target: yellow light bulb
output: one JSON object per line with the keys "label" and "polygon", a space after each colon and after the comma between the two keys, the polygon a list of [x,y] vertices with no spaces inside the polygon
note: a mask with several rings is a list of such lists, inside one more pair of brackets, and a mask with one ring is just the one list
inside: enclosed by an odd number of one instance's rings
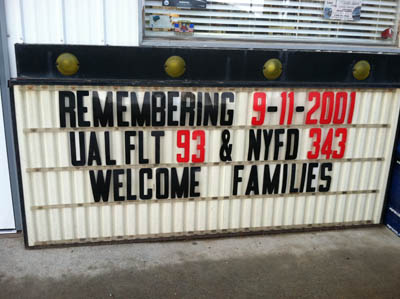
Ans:
{"label": "yellow light bulb", "polygon": [[79,62],[75,55],[74,55],[70,53],[64,53],[60,55],[59,55],[56,61],[56,66],[59,72],[64,75],[68,76],[73,75],[78,72],[79,66]]}
{"label": "yellow light bulb", "polygon": [[274,59],[270,59],[264,64],[263,71],[264,76],[269,80],[274,80],[278,78],[279,78],[282,73],[282,64],[279,59],[273,58]]}
{"label": "yellow light bulb", "polygon": [[186,69],[186,64],[183,58],[179,56],[170,56],[166,61],[164,66],[165,70],[165,71],[170,77],[177,78],[183,75]]}
{"label": "yellow light bulb", "polygon": [[364,60],[361,60],[356,63],[353,68],[353,75],[355,79],[360,80],[364,80],[369,76],[371,68],[370,63]]}

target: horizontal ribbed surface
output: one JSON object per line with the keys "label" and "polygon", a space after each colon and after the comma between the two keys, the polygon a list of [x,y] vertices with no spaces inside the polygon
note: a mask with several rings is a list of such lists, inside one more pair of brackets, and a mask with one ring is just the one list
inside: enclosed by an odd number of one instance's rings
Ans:
{"label": "horizontal ribbed surface", "polygon": [[171,30],[167,31],[151,28],[149,18],[154,15],[170,15],[173,22],[186,21],[194,24],[194,33],[192,38],[225,39],[263,40],[280,41],[325,42],[363,44],[385,45],[394,44],[393,40],[381,40],[381,32],[389,27],[396,31],[398,5],[396,1],[362,1],[361,21],[349,21],[343,22],[335,20],[327,20],[323,18],[323,9],[325,0],[289,1],[243,0],[208,0],[206,9],[182,9],[174,7],[162,7],[162,1],[155,1],[145,0],[145,16],[146,24],[145,36],[162,38],[179,37]]}
{"label": "horizontal ribbed surface", "polygon": [[138,46],[139,42],[139,22],[138,18],[139,10],[137,1],[125,0],[87,0],[83,1],[79,0],[6,0],[6,16],[11,72],[12,76],[16,77],[16,69],[14,49],[14,43],[51,44],[71,44]]}
{"label": "horizontal ribbed surface", "polygon": [[[325,135],[329,128],[342,127],[349,128],[344,159],[329,160],[332,164],[332,183],[329,192],[272,194],[266,195],[244,194],[245,187],[240,187],[238,195],[232,195],[233,165],[244,165],[243,181],[247,180],[251,164],[257,165],[261,172],[265,163],[273,167],[280,163],[298,164],[325,161],[307,159],[307,152],[311,147],[312,139],[308,138],[310,128],[319,125],[305,125],[305,113],[294,113],[292,128],[298,128],[300,133],[299,153],[295,160],[286,161],[282,151],[275,161],[271,153],[268,161],[247,161],[247,149],[249,145],[248,131],[251,127],[251,118],[257,115],[252,109],[253,89],[218,89],[218,92],[229,91],[235,93],[235,121],[229,128],[233,145],[232,162],[226,163],[220,160],[221,132],[224,128],[216,126],[184,128],[192,131],[198,129],[205,130],[205,164],[199,164],[201,171],[199,186],[200,197],[156,200],[154,196],[151,200],[114,201],[111,194],[108,202],[94,202],[90,183],[89,170],[109,169],[131,169],[135,178],[140,168],[147,167],[155,170],[161,167],[176,167],[179,173],[185,167],[194,165],[182,163],[177,164],[175,157],[182,150],[177,148],[176,131],[179,127],[164,127],[165,136],[160,145],[162,158],[157,166],[151,158],[148,165],[139,164],[135,154],[130,166],[124,163],[123,130],[142,130],[136,127],[91,128],[61,129],[58,117],[58,90],[115,90],[136,91],[140,99],[144,90],[160,90],[160,88],[79,86],[14,86],[18,137],[29,245],[34,245],[151,238],[282,229],[374,223],[379,223],[383,204],[398,115],[400,100],[398,90],[358,90],[352,125],[326,125],[321,127]],[[103,132],[108,130],[112,139],[112,155],[116,160],[116,165],[73,167],[70,160],[69,131],[95,131],[99,139],[101,157],[105,156]],[[149,157],[153,157],[156,150],[149,133],[160,128],[149,127],[144,130],[145,154]],[[277,106],[280,111],[280,93],[286,89],[271,88],[262,90],[268,93],[268,105]],[[308,90],[294,88],[296,105],[304,105],[307,112],[313,104],[306,100]],[[279,123],[279,115],[271,113],[265,120],[263,128],[276,128]],[[133,179],[132,192],[138,192],[138,183]],[[155,181],[149,180],[146,186],[154,188]],[[182,92],[194,90],[190,88],[174,88]],[[196,91],[213,91],[213,89],[197,88]],[[88,112],[93,107],[87,102]],[[192,148],[191,154],[196,154],[196,149]],[[123,188],[121,194],[127,191]]]}

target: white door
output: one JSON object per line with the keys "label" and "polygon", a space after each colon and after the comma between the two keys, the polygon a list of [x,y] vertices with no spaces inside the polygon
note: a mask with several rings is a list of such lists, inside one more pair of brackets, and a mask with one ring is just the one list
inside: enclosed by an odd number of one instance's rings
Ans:
{"label": "white door", "polygon": [[14,214],[13,210],[11,192],[9,172],[8,165],[7,153],[6,148],[4,127],[2,106],[1,103],[1,93],[0,95],[0,193],[0,233],[4,232],[8,230],[14,230],[15,228]]}

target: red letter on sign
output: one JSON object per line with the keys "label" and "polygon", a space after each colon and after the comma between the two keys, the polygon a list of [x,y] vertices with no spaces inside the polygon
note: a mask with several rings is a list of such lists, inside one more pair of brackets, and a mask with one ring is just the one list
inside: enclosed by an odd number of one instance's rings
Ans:
{"label": "red letter on sign", "polygon": [[[255,117],[252,118],[252,125],[258,126],[263,124],[264,123],[266,108],[266,94],[262,92],[255,92],[253,98],[253,110],[259,112],[259,119],[258,119]],[[259,99],[261,99],[261,103],[259,103]]]}
{"label": "red letter on sign", "polygon": [[308,159],[318,159],[320,150],[321,132],[321,128],[314,128],[310,129],[309,135],[311,138],[315,136],[316,136],[316,138],[312,145],[314,148],[314,152],[312,151],[308,151],[307,156]]}
{"label": "red letter on sign", "polygon": [[205,132],[202,130],[197,130],[192,132],[192,139],[198,141],[197,147],[196,147],[198,152],[196,154],[192,155],[192,162],[197,163],[199,163],[204,162],[205,156],[205,148],[204,150],[205,144]]}
{"label": "red letter on sign", "polygon": [[182,162],[187,163],[185,162],[189,162],[190,154],[190,131],[188,130],[178,130],[177,133],[177,146],[184,149],[184,155],[180,154],[177,154],[177,162],[181,163]]}
{"label": "red letter on sign", "polygon": [[[177,162],[182,163],[186,163],[190,161],[190,130],[177,130],[177,147],[184,149],[184,154],[177,154]],[[191,156],[192,162],[197,163],[204,162],[205,156],[205,132],[202,130],[196,130],[192,132],[192,139],[197,141],[197,152]]]}
{"label": "red letter on sign", "polygon": [[[328,124],[331,122],[332,118],[333,111],[334,107],[334,93],[332,92],[324,92],[322,98],[322,106],[320,120],[320,124]],[[328,109],[328,113],[327,111]]]}
{"label": "red letter on sign", "polygon": [[337,137],[341,136],[341,140],[338,142],[338,146],[340,149],[340,151],[334,151],[332,155],[332,158],[336,159],[340,159],[344,157],[347,137],[347,129],[345,128],[338,128],[335,132],[335,136]]}
{"label": "red letter on sign", "polygon": [[306,124],[317,124],[317,119],[313,119],[311,118],[313,113],[317,112],[316,111],[320,106],[320,93],[318,92],[310,92],[309,95],[308,100],[311,101],[314,99],[315,99],[315,103],[313,107],[311,108],[307,114],[306,119]]}
{"label": "red letter on sign", "polygon": [[336,94],[335,107],[335,111],[333,121],[334,124],[343,124],[344,122],[347,110],[347,93],[345,92],[339,92]]}
{"label": "red letter on sign", "polygon": [[356,97],[356,92],[351,92],[350,97],[351,97],[350,108],[349,114],[347,122],[349,124],[353,123],[352,122],[353,116],[355,103]]}

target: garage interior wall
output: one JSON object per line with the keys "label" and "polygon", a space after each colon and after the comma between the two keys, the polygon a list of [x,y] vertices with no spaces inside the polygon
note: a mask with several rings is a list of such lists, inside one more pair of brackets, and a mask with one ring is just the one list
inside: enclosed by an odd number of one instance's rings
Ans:
{"label": "garage interior wall", "polygon": [[16,158],[14,151],[14,136],[12,126],[10,99],[7,81],[10,77],[10,72],[6,26],[5,15],[5,9],[4,0],[0,0],[0,87],[1,109],[2,117],[0,117],[0,157],[2,168],[2,173],[0,181],[2,193],[1,204],[2,208],[0,212],[0,228],[3,233],[9,233],[15,230],[22,230],[22,225],[21,216],[18,176]]}
{"label": "garage interior wall", "polygon": [[5,3],[7,26],[8,49],[10,61],[11,77],[16,77],[16,68],[14,48],[14,43],[43,44],[69,44],[134,46],[139,46],[139,2],[130,0],[47,0],[3,0]]}
{"label": "garage interior wall", "polygon": [[[35,44],[104,45],[129,46],[138,46],[140,42],[141,19],[140,6],[145,1],[133,0],[87,0],[83,1],[77,0],[0,0],[1,7],[4,11],[6,23],[6,43],[8,55],[9,71],[4,81],[17,76],[14,46],[17,43]],[[11,129],[11,119],[5,119],[5,127],[6,131]],[[9,107],[9,98],[3,98],[5,105]],[[8,135],[7,139],[8,145],[13,142]],[[11,180],[16,180],[16,175],[11,174]],[[5,114],[12,115],[5,108]],[[15,202],[19,197],[13,196]]]}
{"label": "garage interior wall", "polygon": [[19,195],[12,128],[10,101],[7,85],[8,79],[17,77],[17,72],[14,47],[15,43],[38,44],[67,44],[135,46],[139,46],[139,27],[140,20],[139,13],[139,2],[135,0],[87,0],[83,1],[79,0],[0,0],[0,20],[2,24],[3,35],[2,54],[0,59],[4,66],[2,73],[1,87],[3,92],[4,128],[5,127],[13,202],[16,216],[16,229],[21,231],[22,227],[20,214]]}
{"label": "garage interior wall", "polygon": [[[207,0],[206,8],[198,8],[194,7],[190,9],[172,6],[162,6],[165,1],[157,0],[144,0],[144,37],[159,39],[175,39],[198,40],[212,39],[222,41],[229,40],[240,40],[264,42],[293,42],[367,45],[378,46],[395,46],[396,42],[399,4],[397,0],[363,0],[360,10],[361,14],[360,20],[345,20],[325,19],[324,14],[325,0],[287,1],[261,0]],[[169,20],[175,24],[182,22],[191,24],[193,29],[191,34],[184,36],[179,32],[175,32],[175,28],[164,21],[160,22],[161,18]],[[392,28],[394,38],[382,39],[381,32],[388,28]]]}

